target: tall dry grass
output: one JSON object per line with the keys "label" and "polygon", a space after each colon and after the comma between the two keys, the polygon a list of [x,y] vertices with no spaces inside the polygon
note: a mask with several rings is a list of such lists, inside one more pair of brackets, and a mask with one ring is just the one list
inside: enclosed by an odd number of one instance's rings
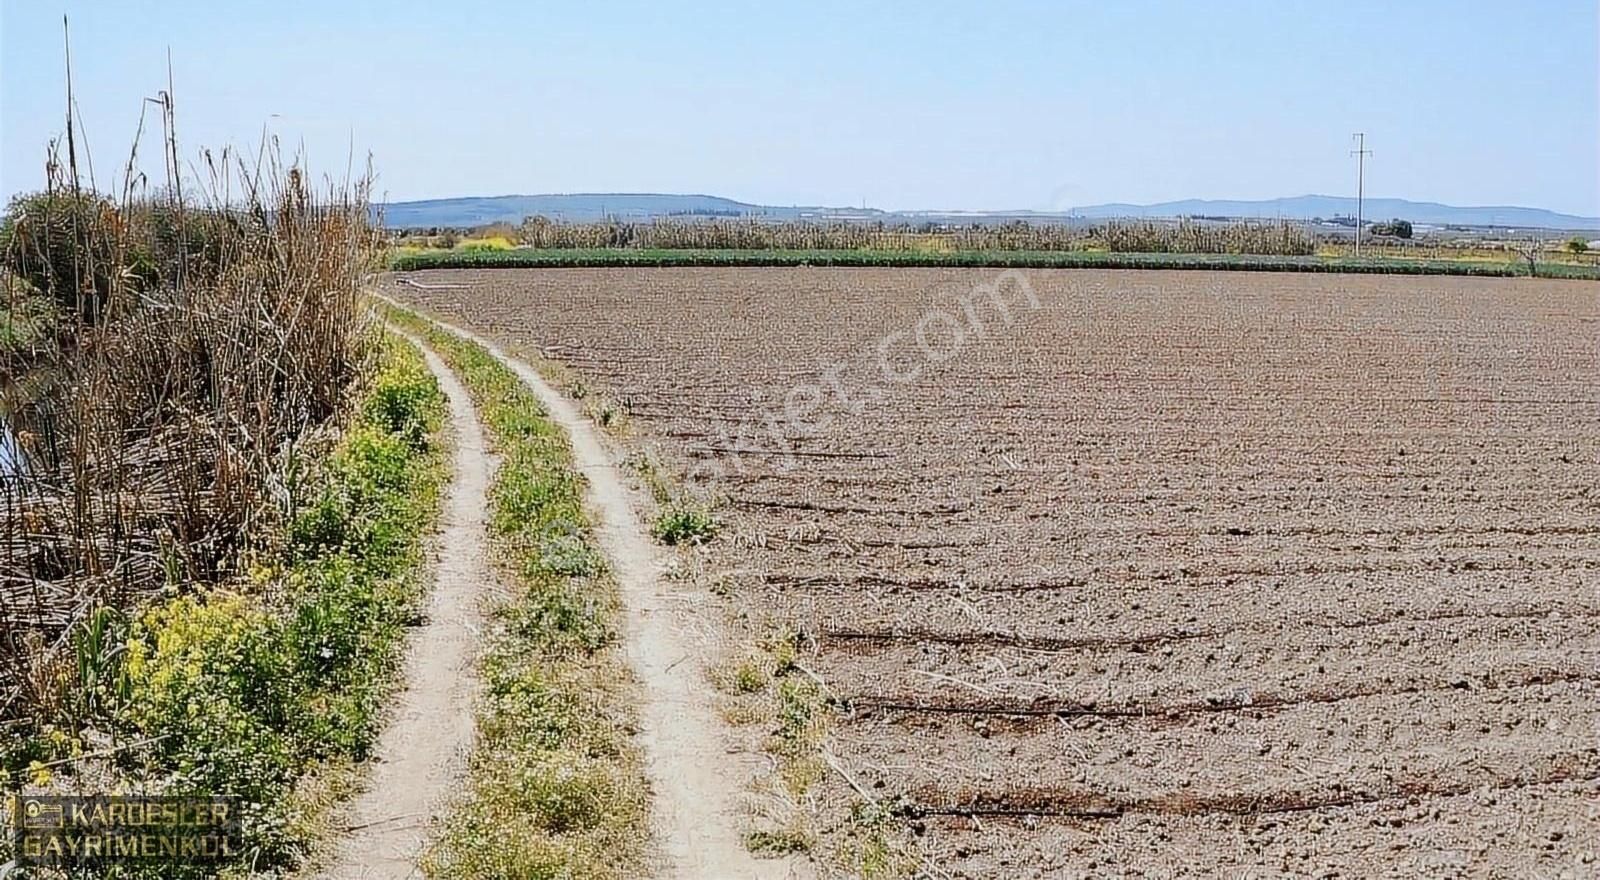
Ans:
{"label": "tall dry grass", "polygon": [[376,239],[369,227],[367,182],[311,184],[302,166],[282,160],[273,144],[250,157],[203,153],[187,174],[180,173],[170,99],[162,95],[167,186],[154,192],[130,169],[119,200],[97,194],[81,178],[70,128],[65,155],[53,145],[45,192],[13,202],[5,221],[5,264],[73,317],[67,345],[29,379],[39,392],[13,413],[10,427],[20,460],[0,474],[0,720],[45,713],[73,687],[70,644],[78,625],[96,607],[126,607],[151,594],[230,578],[285,511],[300,449],[340,408],[347,388],[365,364],[368,337],[358,296],[362,277],[373,265]]}

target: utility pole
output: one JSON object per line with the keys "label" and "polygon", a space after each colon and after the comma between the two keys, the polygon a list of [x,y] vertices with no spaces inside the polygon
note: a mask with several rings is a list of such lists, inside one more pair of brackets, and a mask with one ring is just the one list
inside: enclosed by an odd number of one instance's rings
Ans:
{"label": "utility pole", "polygon": [[1358,193],[1355,235],[1355,257],[1360,258],[1361,236],[1363,221],[1364,178],[1364,158],[1372,153],[1364,147],[1364,132],[1357,132],[1352,136],[1358,146],[1352,152],[1358,159]]}

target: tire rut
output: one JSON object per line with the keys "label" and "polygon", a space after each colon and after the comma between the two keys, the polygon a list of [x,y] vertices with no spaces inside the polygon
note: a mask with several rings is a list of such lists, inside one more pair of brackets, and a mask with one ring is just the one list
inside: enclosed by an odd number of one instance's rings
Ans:
{"label": "tire rut", "polygon": [[450,432],[454,441],[450,479],[442,507],[439,532],[431,543],[438,558],[426,607],[426,623],[408,636],[404,666],[404,689],[375,749],[366,789],[348,806],[349,823],[321,877],[333,880],[373,880],[422,876],[416,865],[426,846],[433,815],[462,777],[475,733],[472,705],[480,687],[475,663],[482,629],[480,607],[485,590],[495,581],[487,563],[486,494],[494,468],[470,395],[436,354],[417,338],[399,333],[420,349],[448,402]]}

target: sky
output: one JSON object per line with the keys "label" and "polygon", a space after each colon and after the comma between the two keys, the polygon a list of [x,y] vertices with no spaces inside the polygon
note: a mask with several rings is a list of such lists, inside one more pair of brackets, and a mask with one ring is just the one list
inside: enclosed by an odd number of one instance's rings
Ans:
{"label": "sky", "polygon": [[[1521,205],[1600,216],[1600,4],[1593,0],[1411,0],[1401,3],[1330,0],[886,2],[521,2],[503,3],[175,0],[139,3],[0,0],[0,192],[7,196],[41,186],[46,143],[66,128],[61,15],[70,18],[75,95],[101,188],[126,161],[144,98],[165,89],[170,48],[181,158],[192,163],[202,147],[256,148],[265,132],[306,155],[313,173],[339,176],[371,155],[379,196],[394,200],[542,192],[669,192],[714,194],[762,204],[862,205],[888,209],[1065,209],[1097,203],[1355,193],[1351,132],[1368,133],[1367,194],[1466,205]],[[159,142],[147,133],[143,155],[159,157]]]}

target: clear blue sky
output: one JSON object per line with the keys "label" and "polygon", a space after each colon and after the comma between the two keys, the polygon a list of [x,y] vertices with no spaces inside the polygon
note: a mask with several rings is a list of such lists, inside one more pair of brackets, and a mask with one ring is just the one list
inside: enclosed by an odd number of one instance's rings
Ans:
{"label": "clear blue sky", "polygon": [[205,146],[254,144],[265,123],[288,144],[304,143],[316,170],[343,172],[349,147],[373,154],[381,191],[396,199],[512,193],[598,191],[704,192],[764,203],[861,204],[887,208],[1064,208],[1097,202],[1352,193],[1355,174],[1348,135],[1369,132],[1368,194],[1463,204],[1518,204],[1600,215],[1600,15],[1595,0],[1522,0],[1083,2],[758,2],[736,3],[536,2],[190,2],[108,3],[0,0],[0,189],[8,194],[40,185],[44,142],[64,128],[60,12],[71,13],[78,99],[102,178],[124,161],[142,98],[165,85],[166,47],[172,50],[185,155]]}

